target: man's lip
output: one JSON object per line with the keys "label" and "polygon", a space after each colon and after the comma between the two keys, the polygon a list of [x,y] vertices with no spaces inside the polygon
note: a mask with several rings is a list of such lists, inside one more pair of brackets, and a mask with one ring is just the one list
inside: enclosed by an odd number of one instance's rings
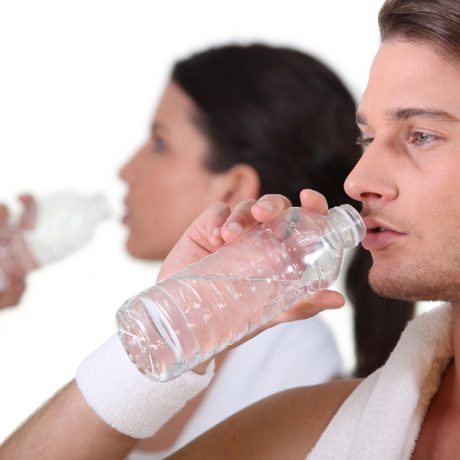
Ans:
{"label": "man's lip", "polygon": [[396,240],[405,235],[403,234],[389,230],[383,230],[385,231],[373,232],[368,232],[365,238],[362,242],[362,245],[366,250],[373,251],[386,248],[388,246]]}
{"label": "man's lip", "polygon": [[365,225],[367,233],[371,232],[376,229],[384,229],[385,231],[389,231],[402,234],[403,232],[400,231],[392,225],[380,219],[371,217],[365,217],[363,218]]}
{"label": "man's lip", "polygon": [[371,251],[385,248],[386,247],[397,239],[405,235],[405,234],[397,229],[393,226],[380,219],[369,217],[365,217],[364,220],[367,233],[365,238],[362,243],[362,246],[366,249]]}

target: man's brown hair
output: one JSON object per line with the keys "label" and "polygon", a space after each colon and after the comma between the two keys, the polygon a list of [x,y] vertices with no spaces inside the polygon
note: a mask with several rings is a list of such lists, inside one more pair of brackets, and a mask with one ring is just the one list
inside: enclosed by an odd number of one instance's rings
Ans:
{"label": "man's brown hair", "polygon": [[428,45],[435,49],[447,60],[454,61],[456,65],[460,65],[460,1],[456,0],[386,0],[379,13],[379,21],[380,33],[382,42],[392,39],[405,40]]}

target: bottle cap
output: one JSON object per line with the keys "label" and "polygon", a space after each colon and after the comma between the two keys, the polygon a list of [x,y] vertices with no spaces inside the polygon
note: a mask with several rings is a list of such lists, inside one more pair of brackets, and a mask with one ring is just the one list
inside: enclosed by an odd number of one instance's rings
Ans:
{"label": "bottle cap", "polygon": [[331,209],[340,214],[349,224],[347,228],[349,230],[351,237],[351,247],[357,246],[366,236],[366,228],[364,222],[361,217],[358,211],[352,206],[348,204],[342,204]]}

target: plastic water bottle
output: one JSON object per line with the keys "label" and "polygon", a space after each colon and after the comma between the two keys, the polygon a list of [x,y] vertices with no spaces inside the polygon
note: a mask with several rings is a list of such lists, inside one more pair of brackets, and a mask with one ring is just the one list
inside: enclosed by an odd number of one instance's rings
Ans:
{"label": "plastic water bottle", "polygon": [[37,202],[37,211],[34,225],[32,229],[23,230],[16,226],[10,226],[0,229],[0,292],[6,290],[11,276],[23,276],[30,271],[64,257],[83,247],[91,238],[99,222],[109,217],[111,212],[107,199],[102,194],[84,195],[70,191],[61,191],[50,195]]}
{"label": "plastic water bottle", "polygon": [[224,247],[128,300],[117,312],[117,323],[119,336],[130,358],[142,373],[156,381],[167,381],[205,361],[297,303],[314,291],[327,288],[338,278],[342,266],[344,249],[357,246],[366,234],[365,226],[358,212],[351,205],[345,204],[329,210],[328,216],[310,214],[298,207],[290,208],[273,221],[261,225],[237,241]]}

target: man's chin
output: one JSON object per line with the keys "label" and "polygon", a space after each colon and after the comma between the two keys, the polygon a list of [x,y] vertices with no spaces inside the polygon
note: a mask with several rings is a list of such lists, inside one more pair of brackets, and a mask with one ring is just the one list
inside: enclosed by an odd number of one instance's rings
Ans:
{"label": "man's chin", "polygon": [[371,269],[369,276],[369,284],[376,294],[382,297],[408,301],[416,301],[420,298],[418,294],[419,289],[409,283],[399,276],[385,276],[376,272]]}
{"label": "man's chin", "polygon": [[422,277],[415,277],[413,274],[409,279],[403,275],[397,276],[395,273],[390,276],[380,276],[371,270],[369,277],[369,283],[374,292],[382,297],[393,299],[415,302],[420,301],[438,301],[446,296],[447,292],[438,285],[432,285],[427,279],[423,280]]}

